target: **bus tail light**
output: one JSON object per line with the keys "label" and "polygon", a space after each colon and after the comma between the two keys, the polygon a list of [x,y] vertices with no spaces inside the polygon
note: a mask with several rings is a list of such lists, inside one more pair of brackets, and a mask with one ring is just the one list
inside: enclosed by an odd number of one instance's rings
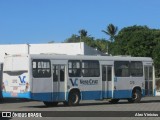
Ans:
{"label": "bus tail light", "polygon": [[27,92],[29,88],[29,83],[27,81],[25,91]]}

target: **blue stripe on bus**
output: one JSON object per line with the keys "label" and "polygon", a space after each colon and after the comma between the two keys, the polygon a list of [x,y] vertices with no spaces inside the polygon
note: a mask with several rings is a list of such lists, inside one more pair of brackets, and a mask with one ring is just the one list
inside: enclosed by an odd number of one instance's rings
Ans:
{"label": "blue stripe on bus", "polygon": [[103,98],[112,98],[112,91],[102,91],[102,94]]}
{"label": "blue stripe on bus", "polygon": [[102,99],[101,95],[102,97],[101,92],[102,91],[82,91],[81,94],[82,95],[81,99],[84,100],[91,100],[98,99]]}
{"label": "blue stripe on bus", "polygon": [[[17,96],[13,97],[11,93],[7,92],[2,92],[3,96],[3,97],[14,98],[26,98],[35,100],[44,101],[63,101],[68,100],[68,93],[66,93],[67,99],[65,99],[65,92],[55,92],[52,94],[51,92],[43,93],[33,93],[29,92],[25,93],[18,93]],[[99,100],[105,98],[112,98],[112,91],[106,91],[108,92],[102,91],[81,91],[81,99],[84,100]],[[131,98],[132,94],[132,90],[115,90],[113,94],[113,98],[125,99],[126,98]],[[142,96],[145,96],[145,90],[142,90]],[[58,95],[58,98],[55,97]],[[53,95],[53,100],[52,98]],[[155,95],[155,92],[154,93]]]}
{"label": "blue stripe on bus", "polygon": [[[32,93],[31,99],[43,101],[65,101],[65,92],[53,92],[53,94],[50,92],[46,92],[48,93]],[[53,100],[52,98],[53,95]]]}
{"label": "blue stripe on bus", "polygon": [[31,97],[30,98],[31,94],[30,92],[20,93],[15,94],[8,92],[4,92],[3,90],[2,95],[4,98],[26,98],[30,99]]}
{"label": "blue stripe on bus", "polygon": [[[56,97],[58,93],[54,92],[53,95],[53,100],[52,97],[52,93],[32,93],[32,97],[31,99],[43,101],[64,101],[66,100],[67,102],[68,98],[68,93],[66,93],[67,99],[65,99],[65,93],[63,92],[59,92],[59,96],[57,99]],[[84,100],[99,100],[105,98],[112,98],[112,91],[108,91],[103,93],[104,95],[105,93],[108,95],[102,96],[102,92],[100,91],[81,91],[81,99]],[[116,90],[115,92],[114,90],[114,94],[113,98],[131,98],[131,90]]]}
{"label": "blue stripe on bus", "polygon": [[132,92],[132,90],[115,90],[113,96],[113,98],[131,98]]}
{"label": "blue stripe on bus", "polygon": [[46,92],[48,93],[31,93],[31,99],[35,100],[44,101],[52,101],[52,96],[51,92]]}

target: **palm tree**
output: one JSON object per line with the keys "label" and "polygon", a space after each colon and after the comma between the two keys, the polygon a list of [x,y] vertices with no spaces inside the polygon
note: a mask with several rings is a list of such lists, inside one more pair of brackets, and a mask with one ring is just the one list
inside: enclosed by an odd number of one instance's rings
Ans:
{"label": "palm tree", "polygon": [[103,30],[101,31],[110,36],[110,41],[113,42],[116,34],[118,30],[118,27],[113,25],[114,24],[109,24],[106,29],[107,30]]}
{"label": "palm tree", "polygon": [[79,30],[80,37],[87,37],[87,31],[84,29],[80,29],[82,30]]}

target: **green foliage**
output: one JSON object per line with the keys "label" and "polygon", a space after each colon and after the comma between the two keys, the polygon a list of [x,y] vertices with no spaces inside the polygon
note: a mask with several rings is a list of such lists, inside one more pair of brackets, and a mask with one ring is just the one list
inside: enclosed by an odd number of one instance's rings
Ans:
{"label": "green foliage", "polygon": [[77,35],[73,34],[72,36],[64,41],[66,43],[73,43],[80,42],[80,37]]}
{"label": "green foliage", "polygon": [[99,50],[105,53],[107,52],[107,50],[108,42],[104,39],[96,39],[95,42],[95,47]]}
{"label": "green foliage", "polygon": [[85,36],[88,35],[83,33],[83,32],[87,33],[87,31],[86,31],[83,29],[79,31],[79,34],[81,35],[76,35],[74,34],[69,38],[64,41],[64,42],[69,43],[83,42],[89,46],[99,50],[105,53],[109,50],[106,49],[109,47],[107,47],[110,43],[111,42],[104,40],[106,39],[96,39],[95,41],[94,37],[89,36]]}
{"label": "green foliage", "polygon": [[110,36],[110,41],[113,42],[115,38],[115,36],[118,30],[118,27],[113,25],[114,24],[109,24],[106,29],[107,30],[103,30],[101,31]]}
{"label": "green foliage", "polygon": [[[155,47],[153,51],[154,65],[155,63],[156,72],[156,76],[159,77],[160,77],[160,51],[159,53],[160,49],[160,42],[155,46]],[[160,39],[158,40],[160,41]]]}
{"label": "green foliage", "polygon": [[131,27],[122,29],[117,36],[116,39],[115,44],[116,42],[116,46],[120,46],[117,48],[119,48],[118,52],[120,53],[114,53],[117,54],[128,55],[137,56],[141,56],[152,57],[153,46],[154,47],[156,45],[154,39],[154,34],[152,34],[152,31],[145,27],[139,27],[139,25],[136,31],[136,26],[133,26],[133,30],[132,31]]}
{"label": "green foliage", "polygon": [[79,33],[81,37],[87,37],[87,31],[85,29],[81,29],[80,31],[79,29]]}
{"label": "green foliage", "polygon": [[159,49],[160,51],[160,44],[159,46],[160,40],[160,30],[156,29],[151,29],[146,26],[138,26],[134,25],[136,26],[132,26],[121,29],[118,34],[115,38],[113,53],[115,55],[127,55],[136,56],[147,57],[151,57],[155,60],[154,61],[156,68],[156,75],[158,76],[160,75],[160,71],[157,70],[160,69],[160,54]]}

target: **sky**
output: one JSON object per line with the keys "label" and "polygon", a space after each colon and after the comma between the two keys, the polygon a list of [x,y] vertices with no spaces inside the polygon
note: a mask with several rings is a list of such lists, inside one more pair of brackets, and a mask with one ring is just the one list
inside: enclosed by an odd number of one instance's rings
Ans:
{"label": "sky", "polygon": [[84,29],[88,31],[88,35],[97,38],[103,38],[107,39],[110,38],[101,31],[106,29],[107,25],[111,23],[118,27],[119,30],[125,27],[136,25],[146,25],[151,28],[160,29],[160,0],[0,0],[0,44],[24,44],[28,43],[31,44],[43,43],[47,43],[51,41],[58,42],[62,42],[68,38],[73,34],[80,34],[77,32],[81,29]]}

